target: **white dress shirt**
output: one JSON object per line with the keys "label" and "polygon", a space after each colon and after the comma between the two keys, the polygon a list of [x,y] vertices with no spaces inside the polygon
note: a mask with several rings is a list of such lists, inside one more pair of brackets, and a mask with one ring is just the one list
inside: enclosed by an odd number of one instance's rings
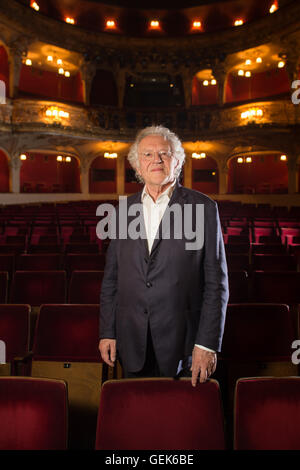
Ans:
{"label": "white dress shirt", "polygon": [[[151,197],[148,192],[146,186],[144,186],[141,199],[142,199],[145,227],[146,231],[149,254],[150,254],[155,238],[157,234],[160,223],[164,213],[168,205],[172,194],[175,187],[176,179],[166,190],[161,193],[155,201]],[[195,346],[210,352],[216,352],[213,350],[205,347],[201,345],[196,344]]]}

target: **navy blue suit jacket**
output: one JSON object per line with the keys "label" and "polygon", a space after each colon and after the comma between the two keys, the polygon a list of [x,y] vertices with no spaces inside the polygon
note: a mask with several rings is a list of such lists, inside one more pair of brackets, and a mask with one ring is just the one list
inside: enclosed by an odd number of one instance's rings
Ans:
{"label": "navy blue suit jacket", "polygon": [[[127,371],[136,372],[142,368],[145,360],[148,328],[150,324],[154,348],[161,372],[168,377],[176,374],[179,361],[191,355],[194,344],[199,344],[220,352],[222,340],[228,296],[228,281],[226,259],[217,205],[212,199],[201,193],[176,184],[168,206],[178,204],[183,208],[186,203],[195,208],[197,204],[204,204],[204,245],[197,250],[187,250],[185,245],[188,240],[184,236],[180,239],[176,239],[171,232],[171,239],[163,239],[162,234],[155,240],[150,255],[146,239],[112,239],[107,252],[105,269],[100,298],[100,338],[116,338],[117,350]],[[142,191],[127,198],[128,207],[136,203],[141,203]],[[195,211],[193,211],[193,228],[197,230]],[[128,226],[132,218],[128,217]]]}

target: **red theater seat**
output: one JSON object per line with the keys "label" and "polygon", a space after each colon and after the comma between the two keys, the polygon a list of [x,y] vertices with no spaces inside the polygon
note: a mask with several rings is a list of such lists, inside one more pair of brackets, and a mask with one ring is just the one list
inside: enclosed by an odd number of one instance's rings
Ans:
{"label": "red theater seat", "polygon": [[6,346],[6,364],[0,364],[0,375],[16,375],[15,365],[13,361],[16,357],[21,358],[26,356],[29,351],[29,323],[30,305],[24,305],[2,304],[0,307],[0,340],[4,341]]}
{"label": "red theater seat", "polygon": [[69,303],[79,303],[83,304],[88,303],[100,303],[100,295],[101,285],[103,277],[104,271],[73,271],[71,277],[69,288]]}
{"label": "red theater seat", "polygon": [[16,271],[14,275],[11,294],[11,303],[25,303],[34,306],[39,306],[44,303],[64,303],[66,296],[66,275],[65,271]]}
{"label": "red theater seat", "polygon": [[226,253],[231,254],[249,254],[250,247],[249,243],[245,244],[246,243],[228,243],[225,245],[225,249]]}
{"label": "red theater seat", "polygon": [[7,302],[8,290],[8,272],[6,271],[0,271],[0,303],[2,304]]}
{"label": "red theater seat", "polygon": [[228,275],[229,283],[229,303],[244,302],[248,302],[248,273],[245,271],[229,271]]}
{"label": "red theater seat", "polygon": [[104,383],[101,395],[98,418],[96,442],[96,449],[107,450],[113,449],[126,450],[137,450],[141,449],[162,450],[192,449],[197,450],[225,449],[223,425],[223,416],[218,382],[210,380],[202,384],[197,384],[196,388],[192,387],[189,379],[183,379],[177,380],[165,378],[163,379],[145,379],[110,381]]}
{"label": "red theater seat", "polygon": [[11,280],[15,267],[15,255],[13,254],[0,254],[0,271],[4,271],[8,272],[9,280]]}
{"label": "red theater seat", "polygon": [[295,256],[291,255],[287,255],[281,254],[283,255],[263,254],[256,254],[252,256],[253,270],[272,271],[297,271],[297,261]]}
{"label": "red theater seat", "polygon": [[252,243],[251,246],[251,250],[253,254],[286,254],[287,252],[285,245],[279,244],[274,244]]}
{"label": "red theater seat", "polygon": [[32,271],[43,270],[47,271],[52,270],[61,270],[61,255],[56,253],[50,254],[28,254],[20,255],[17,262],[17,269],[24,271]]}
{"label": "red theater seat", "polygon": [[236,450],[300,450],[300,377],[282,377],[280,378],[266,377],[264,378],[242,379],[237,382],[235,400],[235,421],[234,446]]}
{"label": "red theater seat", "polygon": [[252,278],[252,297],[253,301],[264,302],[294,304],[300,304],[300,272],[285,271],[275,272],[270,272],[254,271]]}
{"label": "red theater seat", "polygon": [[62,380],[37,379],[26,377],[0,377],[0,450],[65,450],[67,446],[67,392],[66,385]]}
{"label": "red theater seat", "polygon": [[75,270],[82,270],[86,271],[90,270],[103,271],[105,264],[105,256],[102,254],[68,254],[65,258],[65,269],[69,274]]}
{"label": "red theater seat", "polygon": [[67,243],[65,246],[65,252],[66,254],[71,253],[99,253],[99,248],[98,244],[94,243],[83,244],[79,243]]}
{"label": "red theater seat", "polygon": [[98,348],[99,338],[99,305],[76,305],[65,304],[61,305],[42,305],[37,323],[33,348],[33,354],[31,375],[35,377],[50,377],[63,379],[67,382],[70,410],[70,447],[75,448],[94,448],[97,416],[101,386],[103,378],[103,365]]}
{"label": "red theater seat", "polygon": [[249,257],[248,255],[240,254],[227,254],[226,259],[227,257],[227,262],[228,270],[231,271],[248,271],[249,269]]}

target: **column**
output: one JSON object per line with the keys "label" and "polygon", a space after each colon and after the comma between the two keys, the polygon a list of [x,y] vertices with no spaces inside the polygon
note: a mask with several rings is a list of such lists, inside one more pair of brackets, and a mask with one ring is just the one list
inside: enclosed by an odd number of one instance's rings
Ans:
{"label": "column", "polygon": [[191,106],[192,102],[192,83],[193,77],[190,73],[189,71],[185,71],[182,75],[183,84],[185,101],[185,107],[188,108]]}
{"label": "column", "polygon": [[226,88],[227,79],[228,73],[228,67],[226,63],[222,61],[217,60],[213,65],[212,67],[212,71],[213,75],[217,82],[218,90],[218,102],[219,106],[223,106],[225,102]]}
{"label": "column", "polygon": [[183,169],[184,167],[184,180],[183,185],[188,188],[192,188],[192,158],[190,153],[187,153],[185,163]]}
{"label": "column", "polygon": [[226,164],[225,165],[219,166],[219,194],[227,194],[228,190],[228,174],[229,170]]}
{"label": "column", "polygon": [[96,70],[96,65],[92,62],[83,60],[80,65],[80,71],[83,84],[83,88],[84,102],[87,105],[91,104],[90,103],[90,96],[92,83],[94,76],[95,78]]}
{"label": "column", "polygon": [[126,83],[126,73],[125,69],[121,69],[119,68],[114,71],[114,73],[117,87],[118,91],[118,104],[119,108],[123,108],[124,102],[125,91]]}
{"label": "column", "polygon": [[10,189],[12,193],[20,193],[20,172],[22,163],[20,159],[19,153],[20,152],[16,153],[11,156],[9,164],[10,168]]}
{"label": "column", "polygon": [[122,155],[118,154],[116,165],[117,183],[117,194],[120,195],[124,195],[125,193],[125,161],[126,155]]}
{"label": "column", "polygon": [[287,167],[288,165],[288,193],[291,194],[297,193],[299,188],[298,187],[298,174],[299,166],[296,161],[297,160],[288,160]]}
{"label": "column", "polygon": [[17,98],[19,85],[21,68],[23,59],[26,56],[27,50],[18,45],[14,45],[9,48],[9,94],[10,98]]}

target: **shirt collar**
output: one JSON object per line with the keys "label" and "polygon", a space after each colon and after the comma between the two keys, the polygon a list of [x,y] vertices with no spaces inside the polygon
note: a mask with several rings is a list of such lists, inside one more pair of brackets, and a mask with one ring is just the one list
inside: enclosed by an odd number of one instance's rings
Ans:
{"label": "shirt collar", "polygon": [[[157,202],[163,198],[167,196],[168,198],[169,199],[170,199],[175,188],[176,180],[176,178],[175,178],[171,185],[165,190],[160,194],[156,201]],[[143,202],[145,198],[148,197],[152,199],[147,190],[146,185],[145,185],[143,189],[142,195],[141,198]]]}

